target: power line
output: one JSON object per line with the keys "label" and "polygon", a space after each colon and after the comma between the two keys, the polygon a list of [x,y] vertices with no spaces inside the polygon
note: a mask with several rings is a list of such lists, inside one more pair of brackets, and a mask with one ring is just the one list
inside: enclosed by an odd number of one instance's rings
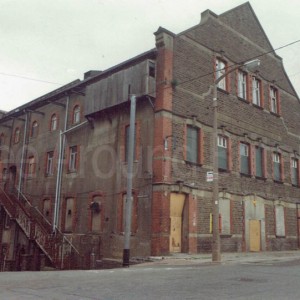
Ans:
{"label": "power line", "polygon": [[28,77],[19,75],[12,74],[1,72],[0,71],[0,75],[6,76],[19,78],[23,79],[28,80],[39,82],[51,84],[58,85],[63,85],[60,83],[58,83],[44,80],[33,78]]}
{"label": "power line", "polygon": [[[230,67],[234,67],[240,65],[241,65],[245,62],[253,60],[271,53],[276,51],[287,47],[297,43],[300,42],[300,38],[299,40],[294,41],[285,45],[261,54],[250,58],[238,63],[235,63],[229,66]],[[210,75],[214,74],[214,71],[195,77],[195,78],[184,81],[177,84],[177,86],[182,84],[196,80]]]}

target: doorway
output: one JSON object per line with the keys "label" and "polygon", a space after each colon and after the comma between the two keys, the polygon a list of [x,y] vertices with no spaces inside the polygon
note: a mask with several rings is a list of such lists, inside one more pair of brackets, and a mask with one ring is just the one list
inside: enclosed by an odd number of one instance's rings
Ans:
{"label": "doorway", "polygon": [[261,225],[260,220],[249,220],[249,231],[250,235],[249,246],[249,250],[253,252],[259,252],[261,249]]}
{"label": "doorway", "polygon": [[182,227],[183,213],[183,209],[185,201],[185,194],[171,193],[170,198],[170,242],[169,246],[170,250],[170,253],[174,253],[181,252],[182,250]]}

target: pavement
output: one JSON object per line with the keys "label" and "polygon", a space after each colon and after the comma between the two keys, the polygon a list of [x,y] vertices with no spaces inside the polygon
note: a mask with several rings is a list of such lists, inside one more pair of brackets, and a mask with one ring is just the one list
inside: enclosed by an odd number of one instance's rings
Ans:
{"label": "pavement", "polygon": [[199,264],[201,265],[220,264],[251,264],[260,263],[271,264],[281,262],[286,262],[298,260],[300,261],[300,250],[295,250],[291,251],[276,251],[254,252],[244,252],[226,253],[222,253],[221,258],[221,262],[212,262],[212,257],[210,253],[204,254],[195,254],[175,253],[171,255],[167,256],[162,256],[158,257],[154,256],[150,257],[145,261],[140,261],[137,259],[133,259],[133,263],[138,263],[134,265],[134,267],[155,266],[183,266]]}

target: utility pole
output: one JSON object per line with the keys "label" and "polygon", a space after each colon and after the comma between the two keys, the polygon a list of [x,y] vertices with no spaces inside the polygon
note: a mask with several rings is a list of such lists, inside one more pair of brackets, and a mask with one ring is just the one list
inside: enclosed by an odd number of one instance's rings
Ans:
{"label": "utility pole", "polygon": [[130,238],[131,234],[132,212],[132,184],[133,170],[134,148],[135,125],[136,103],[136,96],[131,94],[130,99],[130,117],[129,138],[129,142],[128,140],[129,145],[127,161],[128,165],[127,166],[127,190],[126,199],[125,222],[124,246],[123,252],[123,267],[129,267],[130,253]]}

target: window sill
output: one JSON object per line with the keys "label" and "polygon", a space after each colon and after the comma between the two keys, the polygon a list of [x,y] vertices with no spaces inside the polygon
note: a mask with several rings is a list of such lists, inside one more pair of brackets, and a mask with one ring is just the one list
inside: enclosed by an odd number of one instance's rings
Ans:
{"label": "window sill", "polygon": [[286,236],[277,235],[274,237],[281,239],[286,238]]}
{"label": "window sill", "polygon": [[292,184],[293,187],[299,188],[300,186],[296,184]]}
{"label": "window sill", "polygon": [[217,91],[221,92],[225,94],[229,95],[229,92],[221,88],[217,87]]}
{"label": "window sill", "polygon": [[229,173],[229,170],[227,169],[218,168],[218,171],[221,173]]}
{"label": "window sill", "polygon": [[67,174],[76,174],[77,172],[77,170],[69,170],[68,169]]}
{"label": "window sill", "polygon": [[220,233],[220,238],[231,238],[232,236],[232,234],[224,234]]}
{"label": "window sill", "polygon": [[261,106],[253,103],[252,103],[253,106],[261,110],[265,109]]}
{"label": "window sill", "polygon": [[201,167],[202,165],[202,164],[189,161],[185,160],[185,162],[188,166],[189,165],[197,167]]}
{"label": "window sill", "polygon": [[255,176],[256,179],[266,181],[266,178],[265,177]]}
{"label": "window sill", "polygon": [[[124,236],[125,234],[125,232],[119,232],[119,235]],[[132,233],[131,231],[130,236],[135,236],[136,234],[137,233]]]}
{"label": "window sill", "polygon": [[245,173],[241,173],[239,174],[243,177],[247,177],[250,178],[253,176],[250,174]]}
{"label": "window sill", "polygon": [[281,116],[277,113],[270,111],[270,114],[276,116],[276,117],[280,117]]}
{"label": "window sill", "polygon": [[274,183],[283,184],[284,182],[280,180],[273,180]]}
{"label": "window sill", "polygon": [[45,174],[45,177],[48,177],[46,178],[50,177],[50,178],[54,176],[54,174]]}
{"label": "window sill", "polygon": [[250,104],[250,102],[246,99],[238,96],[238,99],[241,101],[245,103]]}

